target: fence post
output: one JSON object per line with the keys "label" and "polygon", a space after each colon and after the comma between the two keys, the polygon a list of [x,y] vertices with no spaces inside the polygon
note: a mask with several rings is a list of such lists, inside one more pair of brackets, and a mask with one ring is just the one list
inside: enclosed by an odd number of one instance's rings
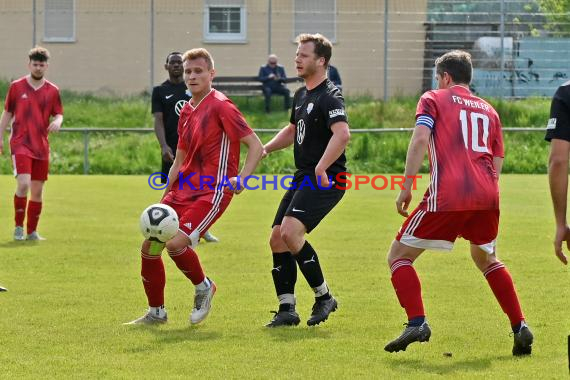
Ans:
{"label": "fence post", "polygon": [[384,94],[382,95],[385,103],[388,99],[388,0],[384,0],[384,58],[384,83],[383,90]]}
{"label": "fence post", "polygon": [[84,152],[83,172],[84,176],[89,174],[89,155],[88,151],[89,141],[89,132],[88,130],[84,130],[83,132]]}
{"label": "fence post", "polygon": [[505,27],[505,1],[501,0],[500,13],[500,40],[501,38],[500,47],[501,53],[500,62],[500,91],[499,93],[501,100],[504,96],[503,88],[504,82],[504,68],[505,62],[504,49]]}
{"label": "fence post", "polygon": [[37,27],[36,15],[37,11],[36,10],[36,0],[33,0],[32,7],[32,48],[36,46],[36,25]]}
{"label": "fence post", "polygon": [[154,18],[154,0],[150,0],[150,17],[149,21],[150,25],[150,46],[149,50],[150,58],[150,73],[149,77],[150,83],[149,92],[152,92],[154,85],[154,33],[154,29],[155,25]]}
{"label": "fence post", "polygon": [[268,55],[272,54],[272,0],[268,0],[268,51]]}

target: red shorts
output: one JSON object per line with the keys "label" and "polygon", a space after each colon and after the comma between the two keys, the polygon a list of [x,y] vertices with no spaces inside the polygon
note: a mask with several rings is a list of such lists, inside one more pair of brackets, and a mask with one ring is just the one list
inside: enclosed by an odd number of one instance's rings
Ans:
{"label": "red shorts", "polygon": [[177,213],[179,220],[179,229],[190,238],[192,247],[196,247],[200,238],[223,213],[231,201],[232,195],[225,194],[217,201],[212,202],[212,194],[199,197],[183,204],[173,203],[164,199],[160,202],[173,208]]}
{"label": "red shorts", "polygon": [[48,177],[49,164],[49,160],[41,160],[35,159],[26,155],[18,154],[14,154],[12,158],[14,170],[14,176],[21,174],[31,174],[31,180],[46,181]]}
{"label": "red shorts", "polygon": [[483,210],[461,211],[428,212],[422,207],[417,207],[405,221],[395,239],[410,247],[428,249],[451,250],[457,237],[461,237],[478,246],[487,253],[491,254],[495,252],[496,239],[498,232],[500,210]]}

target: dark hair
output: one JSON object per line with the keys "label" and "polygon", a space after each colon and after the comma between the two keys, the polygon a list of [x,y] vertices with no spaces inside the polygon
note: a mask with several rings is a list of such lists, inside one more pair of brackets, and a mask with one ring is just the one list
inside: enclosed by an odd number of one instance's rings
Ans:
{"label": "dark hair", "polygon": [[314,53],[319,57],[323,57],[325,60],[325,67],[328,66],[330,60],[332,55],[332,43],[324,36],[318,33],[314,34],[300,34],[296,39],[297,44],[303,43],[314,42]]}
{"label": "dark hair", "polygon": [[445,71],[450,75],[454,83],[469,84],[471,83],[472,75],[472,66],[471,55],[467,52],[459,50],[453,50],[436,59],[435,63],[436,67],[436,72],[442,77]]}
{"label": "dark hair", "polygon": [[168,65],[169,59],[172,55],[178,55],[182,56],[182,53],[177,51],[176,51],[169,53],[166,57],[166,62]]}
{"label": "dark hair", "polygon": [[49,58],[49,52],[47,49],[40,46],[36,46],[30,50],[28,56],[29,56],[29,60],[32,61],[47,62]]}

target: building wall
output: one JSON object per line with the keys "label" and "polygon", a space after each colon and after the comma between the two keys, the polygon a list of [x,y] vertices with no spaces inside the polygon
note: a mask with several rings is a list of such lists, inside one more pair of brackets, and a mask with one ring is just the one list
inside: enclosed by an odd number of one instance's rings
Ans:
{"label": "building wall", "polygon": [[[44,0],[37,0],[37,43],[47,47],[52,55],[48,77],[62,88],[71,90],[120,95],[136,94],[149,89],[151,84],[150,0],[99,1],[75,0],[76,28],[76,41],[71,43],[50,43],[42,41],[44,22]],[[271,29],[271,42],[268,31],[268,0],[245,0],[247,12],[247,39],[245,43],[205,43],[203,37],[204,0],[154,0],[154,54],[152,60],[154,85],[162,82],[167,76],[163,66],[167,54],[174,50],[184,51],[193,47],[206,47],[214,57],[218,75],[256,75],[260,65],[265,64],[270,43],[272,52],[278,55],[289,76],[295,76],[294,9],[293,0],[272,0]],[[382,98],[384,85],[384,0],[337,0],[336,33],[332,62],[337,66],[342,76],[345,93],[349,95],[365,94]],[[424,20],[427,0],[390,1],[388,94],[415,94],[420,91],[423,63]],[[32,0],[0,0],[0,32],[3,37],[1,43],[0,78],[14,79],[27,73],[27,52],[32,44]]]}

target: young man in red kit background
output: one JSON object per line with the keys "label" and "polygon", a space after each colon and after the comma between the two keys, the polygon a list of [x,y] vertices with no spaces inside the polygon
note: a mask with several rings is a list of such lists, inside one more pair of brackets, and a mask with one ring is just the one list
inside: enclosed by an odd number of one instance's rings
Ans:
{"label": "young man in red kit background", "polygon": [[[10,139],[10,149],[17,185],[14,197],[15,223],[14,240],[45,240],[36,232],[42,208],[42,200],[44,184],[48,177],[49,161],[49,151],[48,132],[59,132],[63,119],[63,110],[58,87],[44,78],[48,65],[49,53],[47,49],[40,47],[35,47],[29,51],[29,74],[11,83],[6,99],[3,113],[0,120],[0,137],[3,135],[8,125],[12,122],[12,129]],[[24,235],[23,225],[26,215],[27,209],[27,236]],[[4,149],[2,137],[0,138],[0,154],[2,154]],[[30,201],[26,198],[30,190]]]}
{"label": "young man in red kit background", "polygon": [[[471,55],[462,51],[453,51],[445,54],[436,60],[436,75],[439,89],[424,93],[418,103],[416,113],[416,127],[408,149],[405,171],[406,182],[396,201],[397,212],[407,218],[393,242],[388,255],[388,261],[392,274],[391,280],[398,299],[408,317],[407,327],[399,337],[386,345],[385,350],[391,352],[405,350],[409,343],[429,341],[431,330],[427,322],[422,299],[420,280],[413,266],[414,261],[427,249],[451,250],[457,237],[462,237],[470,242],[471,256],[475,264],[485,277],[498,302],[510,321],[514,337],[513,355],[527,355],[531,353],[533,336],[526,324],[512,279],[506,267],[496,256],[496,243],[499,221],[499,195],[498,178],[501,171],[504,154],[501,124],[498,113],[486,102],[470,93],[469,86],[472,76]],[[420,169],[426,150],[429,154],[430,168],[430,184],[422,201],[409,216],[408,209],[412,199],[411,188],[413,179]]]}

